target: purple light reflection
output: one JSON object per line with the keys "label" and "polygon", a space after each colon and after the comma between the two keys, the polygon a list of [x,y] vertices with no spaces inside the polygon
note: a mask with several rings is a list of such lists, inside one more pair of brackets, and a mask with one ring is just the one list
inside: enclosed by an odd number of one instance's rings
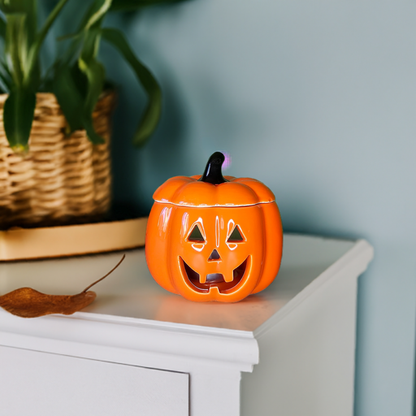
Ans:
{"label": "purple light reflection", "polygon": [[229,153],[222,151],[220,152],[223,153],[225,157],[225,160],[222,166],[223,171],[224,170],[228,169],[231,165],[232,163],[232,159]]}

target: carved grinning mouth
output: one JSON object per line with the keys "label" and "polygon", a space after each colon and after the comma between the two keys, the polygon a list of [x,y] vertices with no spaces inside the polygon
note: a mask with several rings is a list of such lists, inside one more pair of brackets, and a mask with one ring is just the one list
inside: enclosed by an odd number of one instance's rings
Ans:
{"label": "carved grinning mouth", "polygon": [[200,275],[195,271],[180,257],[179,257],[182,264],[182,270],[184,271],[184,275],[187,279],[198,292],[209,292],[211,287],[216,286],[220,292],[225,292],[235,288],[242,280],[245,275],[247,267],[249,257],[246,258],[246,260],[233,270],[233,279],[230,283],[225,281],[223,275],[219,273],[209,274],[206,277],[206,282],[201,284],[200,279]]}

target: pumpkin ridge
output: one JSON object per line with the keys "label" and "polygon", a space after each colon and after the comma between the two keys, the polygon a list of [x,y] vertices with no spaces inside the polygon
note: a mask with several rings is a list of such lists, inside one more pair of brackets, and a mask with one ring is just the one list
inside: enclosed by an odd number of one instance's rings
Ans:
{"label": "pumpkin ridge", "polygon": [[184,203],[176,203],[164,200],[156,200],[155,198],[154,202],[177,207],[199,208],[228,208],[251,207],[253,206],[271,204],[276,202],[275,200],[258,202],[250,204],[232,205],[233,204],[221,205],[222,204],[212,205],[205,204],[197,205],[192,205]]}
{"label": "pumpkin ridge", "polygon": [[270,189],[260,182],[249,178],[243,178],[243,181],[234,177],[230,180],[216,185],[200,181],[195,178],[178,176],[170,179],[157,189],[153,196],[154,200],[158,202],[168,203],[176,206],[213,207],[225,207],[252,206],[261,203],[270,203],[275,201],[274,195]]}

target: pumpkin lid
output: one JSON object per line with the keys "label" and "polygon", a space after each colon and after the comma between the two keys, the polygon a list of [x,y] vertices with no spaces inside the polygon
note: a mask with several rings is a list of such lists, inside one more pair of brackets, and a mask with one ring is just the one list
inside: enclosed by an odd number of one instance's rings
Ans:
{"label": "pumpkin lid", "polygon": [[156,202],[168,203],[179,206],[202,207],[236,207],[249,206],[266,203],[270,203],[275,201],[275,197],[271,190],[261,182],[251,178],[237,178],[230,176],[223,177],[221,170],[225,158],[223,154],[219,152],[215,152],[209,159],[203,175],[197,175],[189,177],[185,176],[178,176],[169,179],[156,190],[153,197]]}

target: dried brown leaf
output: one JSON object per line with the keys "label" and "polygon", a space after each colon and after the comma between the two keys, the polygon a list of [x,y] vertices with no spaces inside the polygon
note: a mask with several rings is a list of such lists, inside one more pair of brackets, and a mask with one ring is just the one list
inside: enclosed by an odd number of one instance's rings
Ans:
{"label": "dried brown leaf", "polygon": [[86,292],[71,296],[61,295],[50,295],[42,293],[30,288],[24,287],[13,291],[0,297],[0,306],[7,311],[15,315],[28,318],[37,317],[49,314],[62,314],[69,315],[89,305],[96,298],[96,293],[92,291]]}
{"label": "dried brown leaf", "polygon": [[42,316],[50,314],[59,314],[70,315],[84,308],[93,302],[96,297],[96,293],[87,290],[102,280],[114,271],[121,263],[125,259],[125,254],[122,258],[119,262],[113,269],[104,276],[90,285],[80,293],[75,295],[50,295],[39,292],[31,288],[26,287],[17,289],[4,295],[0,296],[0,307],[13,314],[21,317],[30,318]]}

